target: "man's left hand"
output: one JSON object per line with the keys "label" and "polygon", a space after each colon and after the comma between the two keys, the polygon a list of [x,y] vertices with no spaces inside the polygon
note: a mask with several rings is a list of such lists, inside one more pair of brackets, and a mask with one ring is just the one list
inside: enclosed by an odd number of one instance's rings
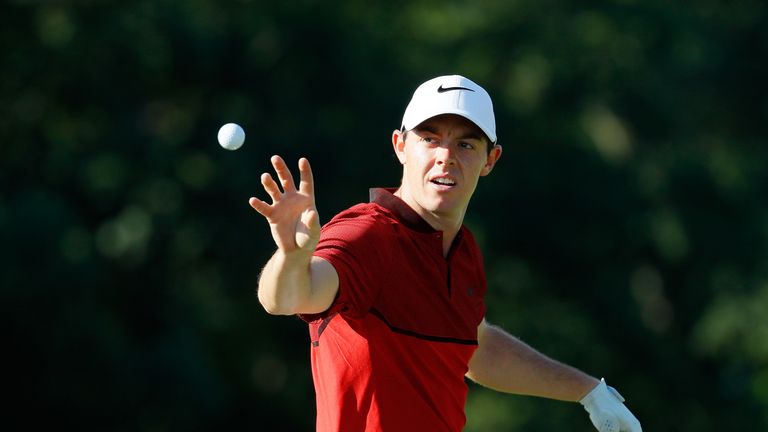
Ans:
{"label": "man's left hand", "polygon": [[583,398],[579,402],[584,406],[585,410],[589,413],[591,421],[599,432],[643,432],[638,420],[628,409],[623,403],[624,399],[616,390],[606,384],[603,378],[598,385]]}

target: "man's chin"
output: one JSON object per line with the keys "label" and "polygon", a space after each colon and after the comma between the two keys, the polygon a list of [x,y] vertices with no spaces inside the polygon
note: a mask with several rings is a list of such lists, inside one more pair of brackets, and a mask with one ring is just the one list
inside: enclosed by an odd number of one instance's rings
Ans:
{"label": "man's chin", "polygon": [[431,202],[427,208],[430,213],[437,215],[448,215],[455,212],[457,209],[457,205],[455,202],[446,200],[436,200]]}

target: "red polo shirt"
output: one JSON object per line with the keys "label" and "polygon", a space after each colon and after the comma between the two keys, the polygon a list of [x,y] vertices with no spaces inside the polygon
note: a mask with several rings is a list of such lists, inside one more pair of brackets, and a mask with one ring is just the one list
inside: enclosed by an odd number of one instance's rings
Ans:
{"label": "red polo shirt", "polygon": [[464,380],[470,358],[477,346],[477,328],[485,313],[486,280],[480,251],[468,229],[462,226],[446,259],[442,252],[442,233],[433,229],[414,211],[387,189],[371,189],[371,203],[357,205],[339,214],[324,226],[315,255],[331,262],[339,276],[339,292],[332,306],[323,314],[302,316],[310,326],[312,369],[317,401],[317,431],[393,431],[460,431],[465,423],[464,407],[468,388]]}

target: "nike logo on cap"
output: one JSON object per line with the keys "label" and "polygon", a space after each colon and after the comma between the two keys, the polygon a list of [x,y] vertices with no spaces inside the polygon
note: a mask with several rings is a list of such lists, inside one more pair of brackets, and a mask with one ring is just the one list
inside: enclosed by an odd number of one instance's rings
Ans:
{"label": "nike logo on cap", "polygon": [[465,90],[475,92],[472,89],[464,87],[445,87],[441,84],[439,88],[437,90],[438,93],[443,93],[448,91],[461,90]]}

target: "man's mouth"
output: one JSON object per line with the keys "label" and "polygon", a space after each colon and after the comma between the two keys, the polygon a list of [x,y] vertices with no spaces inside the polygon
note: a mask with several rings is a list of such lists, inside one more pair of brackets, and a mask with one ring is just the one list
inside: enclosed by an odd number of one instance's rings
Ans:
{"label": "man's mouth", "polygon": [[456,182],[452,179],[445,177],[438,177],[430,180],[431,183],[442,186],[455,186]]}

